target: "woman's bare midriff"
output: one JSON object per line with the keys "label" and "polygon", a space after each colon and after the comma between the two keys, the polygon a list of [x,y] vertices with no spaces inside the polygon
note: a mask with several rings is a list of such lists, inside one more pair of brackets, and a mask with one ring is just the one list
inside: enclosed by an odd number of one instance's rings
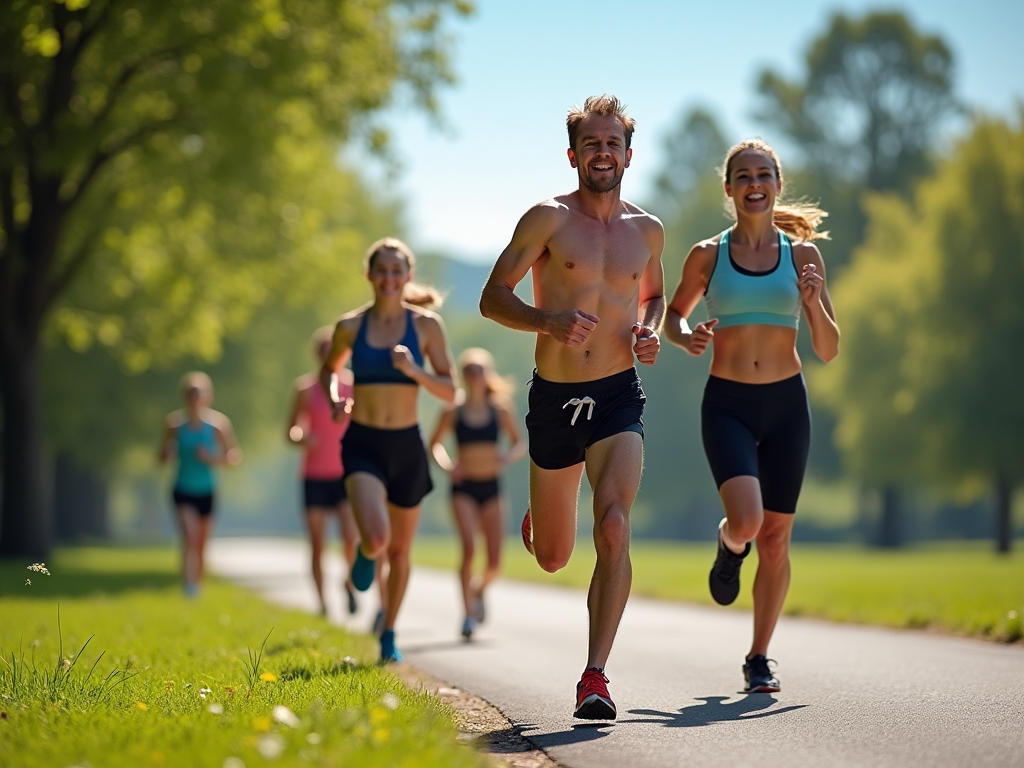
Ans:
{"label": "woman's bare midriff", "polygon": [[464,478],[468,480],[491,480],[500,474],[503,468],[497,443],[478,442],[480,443],[470,443],[460,446],[458,452],[458,461]]}
{"label": "woman's bare midriff", "polygon": [[713,356],[710,372],[717,377],[748,384],[766,384],[790,378],[801,372],[801,363],[795,347],[797,330],[781,326],[760,325],[740,325],[714,331]]}
{"label": "woman's bare midriff", "polygon": [[404,429],[418,424],[418,411],[417,407],[419,387],[407,384],[365,384],[355,386],[353,393],[354,405],[351,417],[353,422],[370,427],[382,429]]}

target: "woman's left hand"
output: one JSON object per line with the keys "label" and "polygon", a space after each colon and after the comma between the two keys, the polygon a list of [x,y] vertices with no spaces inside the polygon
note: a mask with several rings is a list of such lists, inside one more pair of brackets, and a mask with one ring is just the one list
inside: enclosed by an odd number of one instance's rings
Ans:
{"label": "woman's left hand", "polygon": [[812,264],[804,264],[801,275],[798,281],[798,285],[803,303],[808,307],[812,307],[820,302],[824,279],[817,271],[816,266]]}

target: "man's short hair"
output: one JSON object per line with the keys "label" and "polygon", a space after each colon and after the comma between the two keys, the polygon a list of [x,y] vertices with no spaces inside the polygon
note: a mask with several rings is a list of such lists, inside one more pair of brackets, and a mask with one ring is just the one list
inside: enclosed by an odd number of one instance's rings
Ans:
{"label": "man's short hair", "polygon": [[626,113],[626,105],[613,95],[606,94],[599,96],[592,96],[586,99],[582,109],[575,105],[568,110],[566,122],[570,148],[575,151],[576,140],[580,124],[587,117],[593,115],[617,117],[623,128],[626,149],[630,148],[631,138],[635,128],[635,119]]}

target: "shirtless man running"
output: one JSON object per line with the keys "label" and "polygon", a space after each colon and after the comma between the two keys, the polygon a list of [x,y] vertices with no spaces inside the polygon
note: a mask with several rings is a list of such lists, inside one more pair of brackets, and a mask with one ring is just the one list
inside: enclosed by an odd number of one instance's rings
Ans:
{"label": "shirtless man running", "polygon": [[[644,395],[633,361],[652,366],[660,349],[659,335],[665,309],[662,258],[664,231],[660,220],[620,198],[620,181],[632,158],[630,143],[635,123],[615,96],[592,97],[568,112],[569,162],[578,171],[579,190],[535,204],[520,220],[511,241],[499,257],[481,294],[480,313],[507,327],[538,334],[526,422],[530,439],[530,507],[523,522],[524,542],[544,571],[555,572],[567,564],[575,544],[578,493],[584,467],[593,492],[596,565],[587,601],[590,615],[588,661],[577,689],[576,718],[614,719],[617,712],[608,692],[604,669],[631,587],[629,516],[642,472]],[[512,291],[532,268],[535,307],[523,302]]]}

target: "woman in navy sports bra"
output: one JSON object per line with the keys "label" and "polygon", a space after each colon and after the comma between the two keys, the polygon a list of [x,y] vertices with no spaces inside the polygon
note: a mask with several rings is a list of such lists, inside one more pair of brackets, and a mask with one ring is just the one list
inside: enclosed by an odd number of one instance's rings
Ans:
{"label": "woman in navy sports bra", "polygon": [[[429,445],[437,462],[452,478],[451,498],[453,512],[462,544],[460,575],[465,614],[461,634],[467,639],[471,638],[476,625],[485,619],[484,591],[498,574],[503,533],[503,511],[498,479],[503,467],[518,460],[525,454],[526,445],[521,438],[510,399],[511,385],[495,373],[493,356],[483,348],[469,348],[460,355],[458,367],[465,385],[456,403],[443,412]],[[483,534],[488,562],[480,578],[473,578],[474,540],[478,531]],[[457,459],[453,461],[441,442],[449,432],[454,432],[458,448]],[[499,445],[500,431],[508,436],[510,443],[507,453]]]}
{"label": "woman in navy sports bra", "polygon": [[182,537],[182,570],[185,592],[190,598],[197,595],[204,568],[205,546],[211,532],[214,507],[215,467],[237,465],[242,459],[229,418],[211,409],[213,386],[210,377],[203,372],[191,372],[182,377],[181,388],[186,407],[170,413],[166,419],[158,458],[163,465],[176,453],[178,465],[172,496]]}
{"label": "woman in navy sports bra", "polygon": [[[352,584],[361,592],[369,588],[374,578],[375,560],[386,553],[390,564],[384,630],[381,635],[381,661],[402,660],[394,641],[394,625],[409,578],[409,555],[424,496],[433,488],[417,410],[419,386],[448,403],[454,400],[453,362],[441,318],[427,309],[442,304],[438,292],[412,282],[415,259],[410,247],[397,238],[385,238],[371,245],[366,257],[366,273],[374,292],[373,302],[341,317],[335,328],[331,349],[320,371],[320,383],[340,416],[345,407],[331,387],[332,378],[349,357],[354,380],[354,399],[349,427],[341,446],[345,485],[361,537],[351,572]],[[431,372],[424,366],[429,359]]]}
{"label": "woman in navy sports bra", "polygon": [[[795,510],[805,471],[811,436],[810,413],[796,343],[800,312],[807,319],[814,352],[826,363],[838,354],[839,331],[827,289],[822,258],[813,240],[828,237],[816,229],[826,214],[808,203],[782,204],[777,201],[783,190],[782,168],[775,151],[760,139],[739,143],[729,151],[722,172],[728,210],[737,218],[734,227],[693,247],[683,267],[682,277],[669,308],[665,331],[668,339],[697,357],[713,342],[711,369],[702,404],[702,432],[705,450],[726,514],[719,527],[717,556],[709,577],[712,596],[721,605],[731,604],[739,593],[741,564],[756,540],[759,560],[753,587],[754,629],[752,646],[743,666],[746,692],[774,692],[781,688],[765,657],[790,583],[789,546]],[[686,320],[703,296],[709,320],[690,329]]]}

